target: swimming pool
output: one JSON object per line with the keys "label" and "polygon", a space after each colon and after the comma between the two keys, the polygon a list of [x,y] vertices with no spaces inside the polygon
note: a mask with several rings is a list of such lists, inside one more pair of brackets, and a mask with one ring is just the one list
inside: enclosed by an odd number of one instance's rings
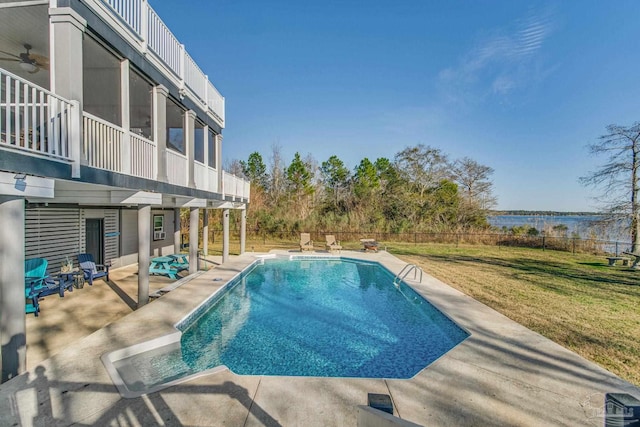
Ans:
{"label": "swimming pool", "polygon": [[468,334],[403,282],[397,286],[393,284],[394,275],[378,263],[339,257],[301,257],[266,259],[257,262],[227,285],[225,291],[219,293],[176,325],[179,332],[153,350],[140,353],[131,352],[113,363],[130,390],[146,390],[200,372],[225,366],[238,375],[312,376],[328,377],[410,378],[466,338]]}

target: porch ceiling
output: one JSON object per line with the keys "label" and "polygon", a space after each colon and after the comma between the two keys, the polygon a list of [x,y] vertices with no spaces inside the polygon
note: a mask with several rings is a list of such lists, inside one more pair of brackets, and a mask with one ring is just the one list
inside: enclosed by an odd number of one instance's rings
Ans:
{"label": "porch ceiling", "polygon": [[172,208],[191,207],[227,208],[236,209],[245,208],[243,203],[223,202],[183,196],[122,188],[89,183],[55,179],[53,198],[35,197],[27,197],[28,202],[38,204],[59,204],[104,207],[113,206],[136,206],[142,204],[147,204],[157,207]]}
{"label": "porch ceiling", "polygon": [[[25,51],[24,44],[32,45],[31,54],[41,56],[49,60],[49,25],[48,4],[36,4],[39,2],[27,1],[20,2],[14,1],[0,0],[0,51],[16,56]],[[37,72],[30,74],[20,68],[18,61],[0,60],[0,67],[47,89],[50,87],[49,71],[41,68]],[[0,58],[6,58],[10,56],[0,52]]]}

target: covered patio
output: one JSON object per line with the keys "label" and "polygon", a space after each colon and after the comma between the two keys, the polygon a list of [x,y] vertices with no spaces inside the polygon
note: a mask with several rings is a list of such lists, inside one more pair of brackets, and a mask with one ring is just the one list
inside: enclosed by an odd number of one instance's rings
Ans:
{"label": "covered patio", "polygon": [[[85,282],[81,289],[74,288],[72,292],[66,292],[62,299],[57,294],[46,296],[40,300],[41,311],[38,317],[29,314],[26,320],[27,360],[27,369],[31,369],[43,361],[62,351],[71,344],[124,317],[136,310],[138,294],[138,266],[135,264],[110,270],[110,281],[96,280],[92,286]],[[165,293],[160,291],[165,288],[173,288],[177,282],[184,283],[189,280],[187,272],[181,272],[182,278],[176,280],[160,275],[149,275],[149,293],[153,302],[154,294]],[[201,262],[202,266],[208,270],[222,263],[222,256],[206,256],[207,262]]]}

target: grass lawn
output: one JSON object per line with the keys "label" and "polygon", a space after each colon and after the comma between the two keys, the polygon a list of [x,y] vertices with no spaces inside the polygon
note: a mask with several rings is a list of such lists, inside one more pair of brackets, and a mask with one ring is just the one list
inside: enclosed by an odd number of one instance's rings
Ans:
{"label": "grass lawn", "polygon": [[537,332],[592,361],[632,383],[640,386],[640,272],[626,267],[608,267],[605,257],[534,249],[504,247],[427,244],[418,246],[392,243],[388,248],[389,252],[408,262],[417,264],[426,272],[532,330]]}
{"label": "grass lawn", "polygon": [[[628,381],[640,386],[640,270],[632,270],[627,267],[608,267],[606,257],[536,249],[471,245],[423,244],[381,243],[389,252],[408,262],[417,264],[427,273],[496,310],[515,321],[596,363]],[[272,249],[295,249],[298,242],[265,240],[247,240],[246,250],[260,252]],[[345,249],[361,249],[360,242],[340,242]],[[221,253],[221,242],[210,245],[210,254]],[[230,249],[232,254],[239,252],[239,243],[231,241]],[[324,249],[324,241],[318,249]]]}

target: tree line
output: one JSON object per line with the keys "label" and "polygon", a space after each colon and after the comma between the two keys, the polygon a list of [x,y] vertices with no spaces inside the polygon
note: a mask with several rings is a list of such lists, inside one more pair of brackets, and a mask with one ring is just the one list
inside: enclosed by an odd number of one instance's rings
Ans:
{"label": "tree line", "polygon": [[408,147],[396,153],[392,159],[382,157],[372,160],[365,156],[352,170],[336,154],[319,163],[310,153],[304,157],[297,151],[289,164],[284,161],[280,146],[272,145],[267,164],[260,152],[253,152],[246,160],[234,161],[226,169],[251,181],[251,201],[247,214],[248,232],[273,234],[309,230],[381,232],[399,233],[410,232],[457,232],[488,229],[487,212],[496,205],[491,178],[494,170],[467,157],[453,160],[440,149],[420,144]]}

